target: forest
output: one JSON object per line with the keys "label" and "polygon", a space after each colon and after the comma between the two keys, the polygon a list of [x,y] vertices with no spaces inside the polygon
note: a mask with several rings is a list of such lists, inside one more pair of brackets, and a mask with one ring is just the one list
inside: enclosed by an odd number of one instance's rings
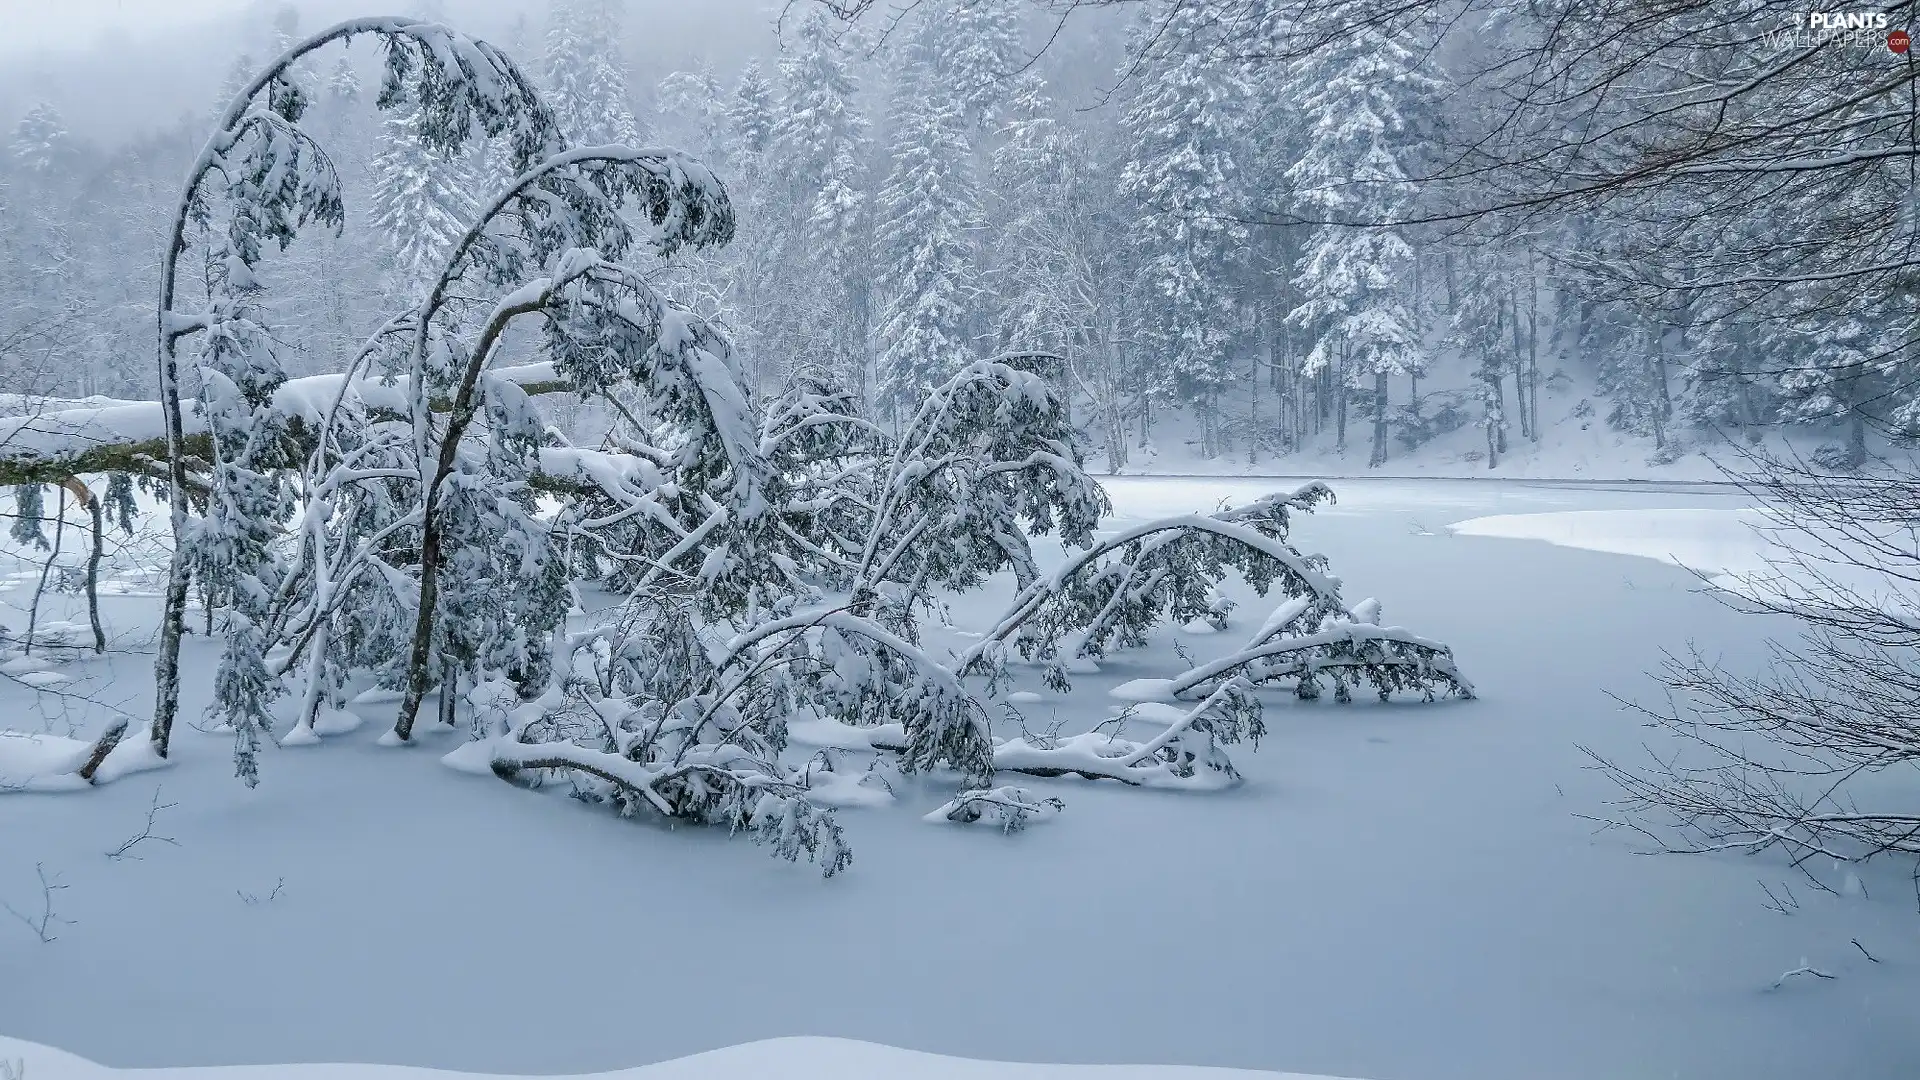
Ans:
{"label": "forest", "polygon": [[[665,145],[695,154],[724,179],[742,227],[733,245],[676,260],[677,295],[734,340],[750,392],[767,401],[807,373],[823,374],[887,419],[966,357],[1028,349],[1062,356],[1059,381],[1100,470],[1124,471],[1168,419],[1196,458],[1270,463],[1328,441],[1374,467],[1413,455],[1436,436],[1472,427],[1488,468],[1550,424],[1596,425],[1632,436],[1656,465],[1695,447],[1803,430],[1832,465],[1858,469],[1872,437],[1912,433],[1915,396],[1903,372],[1913,319],[1900,287],[1831,272],[1833,249],[1911,241],[1904,158],[1891,148],[1825,164],[1850,175],[1780,171],[1733,155],[1766,130],[1725,132],[1729,150],[1627,198],[1595,201],[1577,187],[1618,181],[1635,94],[1572,99],[1554,121],[1522,104],[1549,78],[1606,80],[1606,71],[1529,74],[1513,59],[1552,51],[1539,21],[1476,6],[1421,5],[1389,26],[1332,13],[1304,31],[1287,4],[915,4],[890,18],[844,21],[823,5],[788,5],[771,54],[675,71],[636,71],[624,61],[622,5],[594,0],[521,17],[502,46],[535,76],[576,144]],[[72,137],[53,106],[37,105],[15,123],[0,161],[0,292],[12,313],[0,327],[8,385],[45,396],[147,398],[155,388],[145,315],[172,191],[212,113],[258,64],[301,33],[293,8],[261,23],[207,112],[118,146]],[[295,74],[343,181],[348,228],[300,243],[268,269],[270,318],[289,374],[334,371],[406,291],[417,288],[510,167],[498,146],[427,147],[405,109],[373,109],[372,58],[362,50],[305,63]],[[1759,65],[1785,58],[1785,9],[1746,3],[1705,8],[1669,46]],[[1897,145],[1899,78],[1864,93],[1813,131],[1777,133],[1796,156],[1825,154],[1815,140]],[[1889,51],[1835,46],[1739,103],[1752,125],[1835,72],[1894,72]],[[1557,123],[1593,131],[1593,174],[1531,154]],[[1578,388],[1542,416],[1542,386]],[[1041,49],[1057,19],[1072,23],[1065,41]],[[1554,192],[1551,206],[1525,203],[1527,186]],[[1764,197],[1747,199],[1740,177],[1760,178]],[[1744,278],[1742,263],[1792,261]]]}

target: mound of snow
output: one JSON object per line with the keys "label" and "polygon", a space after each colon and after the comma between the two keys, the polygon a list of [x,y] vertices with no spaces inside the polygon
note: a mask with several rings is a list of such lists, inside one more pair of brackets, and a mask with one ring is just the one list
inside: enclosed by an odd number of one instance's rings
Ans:
{"label": "mound of snow", "polygon": [[[1081,1065],[1005,1063],[945,1057],[845,1039],[814,1037],[788,1037],[743,1044],[692,1056],[621,1071],[575,1076],[571,1080],[779,1080],[1130,1080],[1333,1080],[1329,1078],[1236,1069],[1181,1066]],[[508,1080],[503,1076],[408,1067],[360,1064],[314,1064],[170,1068],[163,1070],[121,1070],[99,1065],[78,1056],[23,1041],[0,1037],[0,1062],[24,1062],[31,1080],[109,1080],[113,1077],[165,1076],[169,1080]]]}
{"label": "mound of snow", "polygon": [[1161,702],[1174,700],[1175,696],[1172,691],[1173,680],[1162,678],[1137,678],[1118,685],[1108,691],[1109,696],[1120,700],[1138,702]]}
{"label": "mound of snow", "polygon": [[[0,791],[60,791],[82,789],[90,785],[77,775],[92,750],[93,742],[47,734],[0,730]],[[162,767],[169,763],[155,755],[146,724],[129,730],[95,772],[94,783],[105,783],[129,774]]]}
{"label": "mound of snow", "polygon": [[0,675],[11,676],[17,678],[54,669],[58,665],[39,657],[19,656],[0,664]]}

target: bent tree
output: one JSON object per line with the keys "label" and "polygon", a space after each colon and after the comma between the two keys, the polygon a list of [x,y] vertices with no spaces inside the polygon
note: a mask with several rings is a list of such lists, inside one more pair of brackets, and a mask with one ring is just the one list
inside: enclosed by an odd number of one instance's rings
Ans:
{"label": "bent tree", "polygon": [[[192,166],[174,212],[162,261],[157,320],[160,405],[164,424],[171,524],[175,538],[163,604],[151,739],[159,756],[166,757],[179,697],[178,664],[185,609],[196,557],[209,585],[239,599],[222,673],[223,707],[237,707],[228,693],[254,701],[264,687],[240,669],[260,670],[262,640],[253,625],[257,600],[274,588],[263,517],[286,496],[281,477],[260,467],[275,442],[271,395],[284,378],[258,314],[258,266],[268,244],[286,248],[309,221],[338,229],[345,223],[339,177],[326,153],[299,124],[309,102],[289,70],[315,51],[365,35],[377,37],[385,49],[385,68],[377,104],[382,108],[417,104],[419,137],[432,149],[454,152],[478,131],[504,140],[516,173],[563,147],[557,123],[530,83],[510,60],[491,46],[431,22],[387,17],[348,20],[297,43],[255,75],[230,102]],[[181,343],[196,336],[202,341],[197,360],[212,443],[212,495],[206,516],[196,523],[190,514],[180,381]],[[179,268],[189,249],[190,228],[207,236],[208,289],[199,311],[178,309]]]}
{"label": "bent tree", "polygon": [[[873,423],[849,388],[804,378],[758,407],[727,337],[663,289],[658,261],[732,240],[735,214],[723,185],[702,163],[670,150],[564,146],[538,96],[498,52],[435,24],[376,18],[345,23],[290,50],[240,94],[196,167],[175,226],[161,313],[162,417],[175,543],[150,750],[163,758],[178,704],[181,619],[190,580],[229,615],[211,709],[234,734],[236,773],[256,784],[260,745],[321,742],[357,687],[395,691],[401,704],[385,745],[417,745],[422,727],[468,730],[446,764],[528,787],[564,784],[572,796],[617,810],[725,826],[835,874],[850,861],[830,769],[791,761],[794,724],[892,759],[901,772],[948,775],[959,790],[930,820],[1020,827],[1060,809],[1060,800],[996,782],[999,774],[1113,779],[1132,786],[1214,791],[1239,780],[1227,747],[1263,737],[1261,686],[1286,685],[1301,699],[1368,684],[1379,693],[1472,694],[1445,646],[1380,623],[1377,603],[1349,604],[1323,558],[1294,547],[1290,519],[1332,497],[1321,484],[1210,515],[1187,515],[1100,535],[1109,502],[1090,475],[1053,356],[953,357],[950,372],[893,431]],[[284,72],[313,49],[360,34],[378,35],[388,52],[381,105],[417,104],[443,147],[484,132],[510,142],[518,175],[481,210],[419,296],[396,311],[336,375],[285,380],[260,317],[260,262],[309,222],[339,229],[343,214],[331,165],[298,125],[303,102]],[[1062,690],[1076,665],[1147,643],[1160,623],[1230,619],[1221,584],[1238,579],[1279,605],[1241,650],[1158,683],[1134,712],[1165,727],[1142,741],[1105,729],[1065,737],[1029,731],[1004,692],[1017,664],[1036,664]],[[62,414],[31,432],[32,467],[72,467],[117,438],[121,453],[145,436],[128,413]],[[1004,572],[1018,592],[984,637],[956,657],[928,644],[925,621]],[[544,418],[533,399],[556,388],[602,403],[621,420],[597,445],[579,445]],[[189,234],[204,235],[211,275],[203,309],[179,311],[172,276]],[[181,394],[180,351],[191,338],[201,395],[190,411]],[[82,773],[90,781],[119,746],[120,728],[93,749]],[[1048,573],[1031,544],[1052,535],[1071,553]]]}

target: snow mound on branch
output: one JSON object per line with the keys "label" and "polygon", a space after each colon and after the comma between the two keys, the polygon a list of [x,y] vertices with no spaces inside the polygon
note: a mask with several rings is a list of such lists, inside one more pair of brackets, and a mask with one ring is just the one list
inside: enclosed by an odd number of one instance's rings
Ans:
{"label": "snow mound on branch", "polygon": [[[0,791],[45,792],[80,790],[91,785],[77,774],[87,760],[94,744],[90,741],[46,734],[0,730]],[[168,762],[155,755],[146,725],[129,729],[95,772],[94,783],[103,784],[130,774],[167,766]]]}
{"label": "snow mound on branch", "polygon": [[[743,1044],[637,1068],[548,1080],[731,1080],[893,1080],[910,1077],[914,1080],[1335,1080],[1298,1074],[1209,1067],[1165,1065],[1088,1065],[1007,1063],[947,1057],[845,1039],[818,1037],[787,1037]],[[28,1063],[32,1080],[105,1080],[117,1076],[165,1075],[168,1080],[508,1080],[506,1076],[438,1070],[418,1067],[357,1064],[311,1064],[256,1066],[186,1067],[157,1070],[122,1070],[100,1065],[72,1054],[20,1040],[0,1037],[0,1061]]]}
{"label": "snow mound on branch", "polygon": [[453,770],[472,775],[493,776],[492,763],[496,739],[489,738],[467,741],[441,758],[442,763]]}
{"label": "snow mound on branch", "polygon": [[831,718],[815,716],[791,720],[787,726],[790,741],[811,746],[847,750],[869,750],[878,745],[905,745],[905,729],[899,724],[889,724],[867,727],[847,724]]}
{"label": "snow mound on branch", "polygon": [[1123,701],[1142,702],[1174,701],[1173,680],[1160,678],[1137,678],[1114,687],[1108,691],[1109,696]]}
{"label": "snow mound on branch", "polygon": [[836,809],[869,808],[887,806],[895,801],[893,792],[879,773],[846,769],[838,771],[824,771],[810,767],[805,774],[806,799],[816,805]]}

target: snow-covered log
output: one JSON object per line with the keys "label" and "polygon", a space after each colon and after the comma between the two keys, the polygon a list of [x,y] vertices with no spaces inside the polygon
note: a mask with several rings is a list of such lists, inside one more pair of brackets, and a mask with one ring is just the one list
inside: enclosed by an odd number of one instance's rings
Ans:
{"label": "snow-covered log", "polygon": [[1020,832],[1035,821],[1044,820],[1059,812],[1064,805],[1060,799],[1039,797],[1025,787],[1003,786],[990,789],[967,789],[923,817],[925,821],[969,824],[987,819],[999,825],[1004,833]]}
{"label": "snow-covered log", "polygon": [[[0,485],[57,484],[77,475],[101,473],[165,474],[168,452],[160,401],[115,401],[108,404],[17,398],[4,404],[15,412],[0,418]],[[404,417],[409,399],[408,376],[363,376],[351,379],[337,373],[286,380],[272,393],[272,406],[292,438],[283,451],[286,467],[297,467],[311,450],[311,435],[335,400],[353,403],[370,413]],[[573,384],[557,375],[551,362],[499,368],[488,374],[531,395],[571,392]],[[204,471],[212,456],[206,419],[196,400],[183,400],[182,447],[194,471]],[[451,404],[443,399],[432,402],[435,411],[444,412]]]}

